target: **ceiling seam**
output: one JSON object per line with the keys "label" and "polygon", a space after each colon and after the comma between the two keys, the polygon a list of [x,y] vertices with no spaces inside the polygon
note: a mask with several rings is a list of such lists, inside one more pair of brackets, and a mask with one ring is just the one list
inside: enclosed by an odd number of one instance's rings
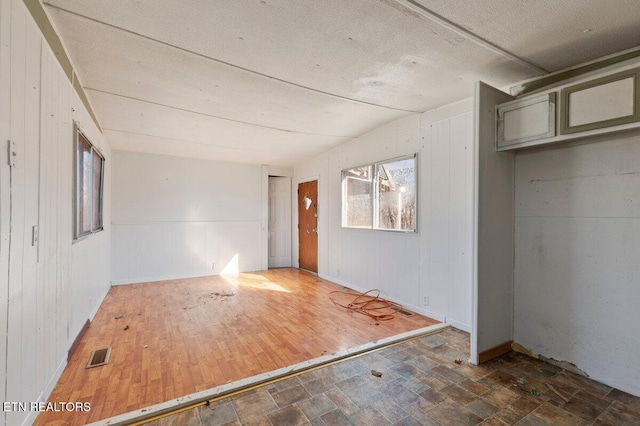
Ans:
{"label": "ceiling seam", "polygon": [[241,124],[292,134],[295,134],[324,137],[345,138],[355,138],[358,136],[344,135],[336,135],[312,133],[280,128],[265,125],[224,117],[187,109],[175,106],[160,103],[148,100],[125,95],[103,90],[89,87],[83,87],[87,91],[91,91],[105,94],[113,96],[132,100],[157,106],[189,113]]}
{"label": "ceiling seam", "polygon": [[332,97],[338,99],[359,104],[392,110],[410,113],[420,113],[424,112],[388,106],[351,98],[344,96],[303,85],[266,74],[237,65],[193,51],[140,33],[84,15],[45,1],[44,4],[50,7],[103,25],[111,28],[116,29],[147,40],[187,53],[224,65],[288,85]]}
{"label": "ceiling seam", "polygon": [[226,149],[238,151],[254,152],[267,153],[271,154],[274,153],[279,155],[288,153],[288,151],[283,152],[279,152],[272,150],[263,150],[251,148],[242,148],[234,147],[223,145],[209,144],[205,142],[201,142],[179,139],[164,137],[146,133],[115,129],[106,127],[102,127],[104,131],[116,132],[142,136],[150,137],[164,140],[159,143],[169,143],[171,142],[184,143],[204,146],[206,147]]}
{"label": "ceiling seam", "polygon": [[100,132],[102,133],[100,124],[98,119],[84,92],[82,87],[79,83],[75,70],[63,43],[50,19],[49,15],[45,10],[39,0],[23,0],[24,3],[32,18],[40,30],[42,36],[53,53],[58,63],[67,77],[73,89],[77,94],[92,120]]}
{"label": "ceiling seam", "polygon": [[548,74],[549,71],[536,64],[526,60],[485,39],[465,28],[427,8],[415,0],[394,0],[395,2],[408,8],[418,13],[428,19],[452,31],[473,41],[477,44],[491,51],[507,58],[541,75]]}

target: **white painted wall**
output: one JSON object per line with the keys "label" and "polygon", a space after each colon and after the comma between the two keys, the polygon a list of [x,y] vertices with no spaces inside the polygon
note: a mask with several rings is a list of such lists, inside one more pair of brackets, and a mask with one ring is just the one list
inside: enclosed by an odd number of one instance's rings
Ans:
{"label": "white painted wall", "polygon": [[[111,158],[109,145],[97,129],[22,2],[18,0],[0,0],[0,93],[0,193],[0,295],[0,327],[7,332],[6,339],[1,339],[2,374],[0,396],[3,401],[45,401],[66,365],[67,352],[86,320],[92,318],[109,287],[110,225],[110,172]],[[74,163],[73,122],[78,122],[83,131],[105,156],[104,231],[73,244],[72,200]],[[37,412],[3,412],[0,418],[2,424],[31,424]],[[7,140],[14,141],[16,150],[15,167],[8,167]],[[36,224],[39,228],[39,244],[32,245],[32,228]]]}
{"label": "white painted wall", "polygon": [[475,89],[475,156],[475,202],[476,208],[474,226],[475,247],[473,312],[474,316],[470,345],[470,361],[477,365],[482,358],[482,354],[501,345],[510,344],[513,338],[513,261],[514,239],[513,223],[514,211],[514,156],[512,152],[496,152],[496,129],[497,105],[513,99],[511,96],[482,82],[477,82]]}
{"label": "white painted wall", "polygon": [[[420,218],[425,232],[420,234],[420,278],[418,304],[424,305],[425,296],[430,299],[426,310],[443,316],[447,322],[469,332],[471,327],[473,268],[473,180],[474,176],[473,121],[470,101],[422,115],[420,162],[421,183]],[[441,117],[443,113],[451,116],[446,118]]]}
{"label": "white painted wall", "polygon": [[268,170],[265,166],[220,162],[156,155],[115,151],[113,155],[113,217],[112,280],[114,284],[121,284],[210,275],[228,272],[258,270],[266,267],[266,229]]}
{"label": "white painted wall", "polygon": [[[470,330],[471,322],[472,273],[473,167],[472,102],[468,100],[435,110],[398,120],[338,147],[294,169],[294,196],[298,182],[319,179],[319,276],[361,291],[377,288],[388,298],[402,304],[408,308],[451,323],[462,329]],[[348,168],[416,152],[419,154],[419,213],[417,234],[341,228],[341,170]],[[298,240],[297,233],[297,204],[293,202],[293,240],[294,264],[297,265]]]}
{"label": "white painted wall", "polygon": [[596,380],[640,396],[640,372],[637,362],[640,351],[640,309],[640,159],[640,134],[614,137],[586,145],[519,153],[516,157],[515,254],[515,307],[514,340],[537,353],[553,359],[572,363]]}

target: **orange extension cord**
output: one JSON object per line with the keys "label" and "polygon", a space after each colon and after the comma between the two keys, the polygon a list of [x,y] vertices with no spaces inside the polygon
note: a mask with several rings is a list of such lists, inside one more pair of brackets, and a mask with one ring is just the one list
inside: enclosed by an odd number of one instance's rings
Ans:
{"label": "orange extension cord", "polygon": [[[378,321],[387,321],[394,318],[394,312],[393,308],[400,309],[401,307],[394,303],[380,297],[380,290],[373,289],[363,293],[356,292],[352,290],[340,291],[333,291],[329,293],[330,300],[336,305],[357,313],[365,315]],[[342,299],[347,299],[341,303],[337,300],[336,294],[343,296]],[[348,299],[352,301],[347,303]]]}

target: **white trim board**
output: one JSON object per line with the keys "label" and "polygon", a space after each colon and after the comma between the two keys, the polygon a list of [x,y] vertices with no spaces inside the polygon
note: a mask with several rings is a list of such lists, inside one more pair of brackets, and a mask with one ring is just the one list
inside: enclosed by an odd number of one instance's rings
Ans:
{"label": "white trim board", "polygon": [[[460,322],[455,324],[448,322],[446,316],[422,307],[410,304],[400,300],[383,294],[382,296],[386,299],[392,302],[400,305],[414,312],[444,323],[446,322],[455,327],[469,332],[468,327],[470,326],[462,327]],[[338,279],[321,274],[317,275],[323,279],[340,285],[349,289],[363,293],[371,290],[350,284]]]}
{"label": "white trim board", "polygon": [[103,293],[96,303],[90,314],[88,319],[92,322],[94,318],[105,299],[108,293],[113,285],[111,283],[109,286],[104,289]]}
{"label": "white trim board", "polygon": [[340,359],[358,355],[386,346],[416,337],[434,334],[450,327],[447,323],[441,323],[386,338],[347,349],[282,368],[223,385],[158,404],[102,420],[89,424],[89,426],[124,425],[143,420],[190,406],[195,406],[200,403],[257,385],[287,377]]}
{"label": "white trim board", "polygon": [[[62,361],[61,361],[53,375],[47,383],[44,389],[38,397],[36,402],[46,402],[53,391],[64,371],[67,365],[67,358],[65,355]],[[34,423],[36,419],[41,413],[38,411],[29,411],[27,416],[22,423],[22,425],[30,425]]]}

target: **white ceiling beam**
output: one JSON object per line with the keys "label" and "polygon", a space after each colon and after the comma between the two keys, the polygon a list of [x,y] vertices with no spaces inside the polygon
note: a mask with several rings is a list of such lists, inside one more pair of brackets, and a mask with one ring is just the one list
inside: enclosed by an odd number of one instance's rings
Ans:
{"label": "white ceiling beam", "polygon": [[413,0],[393,0],[397,3],[442,26],[474,42],[484,48],[509,59],[541,75],[549,73],[549,71],[541,67],[511,53],[497,45],[481,37],[453,22],[430,10],[418,2]]}
{"label": "white ceiling beam", "polygon": [[44,2],[47,6],[66,13],[83,18],[90,21],[116,29],[174,49],[187,53],[231,67],[241,71],[251,73],[255,75],[299,88],[305,90],[332,97],[333,98],[359,104],[366,105],[397,111],[411,113],[419,113],[423,112],[394,107],[386,105],[370,102],[348,97],[307,86],[266,74],[205,55],[201,53],[178,46],[134,31],[96,19],[48,2]]}
{"label": "white ceiling beam", "polygon": [[344,135],[322,134],[306,132],[264,125],[255,123],[206,113],[198,111],[161,103],[117,93],[89,87],[84,87],[85,91],[102,93],[108,95],[131,100],[161,107],[212,118],[237,123],[254,127],[262,128],[287,133],[304,135],[341,138],[356,138],[358,135]]}

